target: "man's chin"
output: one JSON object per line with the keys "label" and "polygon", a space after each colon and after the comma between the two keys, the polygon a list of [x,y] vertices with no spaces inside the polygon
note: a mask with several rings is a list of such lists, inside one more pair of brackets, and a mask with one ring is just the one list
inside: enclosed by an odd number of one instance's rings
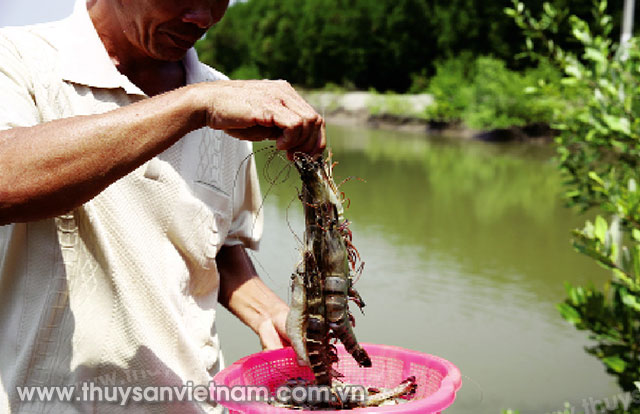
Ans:
{"label": "man's chin", "polygon": [[185,57],[186,53],[187,52],[183,52],[182,54],[170,57],[166,57],[166,58],[162,60],[169,62],[178,62],[180,61]]}
{"label": "man's chin", "polygon": [[168,61],[179,61],[185,56],[188,50],[192,48],[195,42],[166,32],[167,33],[159,33],[156,40],[152,45],[157,59]]}
{"label": "man's chin", "polygon": [[189,49],[185,49],[181,47],[180,48],[176,47],[169,47],[158,50],[151,54],[151,57],[157,60],[171,62],[177,62],[183,59]]}

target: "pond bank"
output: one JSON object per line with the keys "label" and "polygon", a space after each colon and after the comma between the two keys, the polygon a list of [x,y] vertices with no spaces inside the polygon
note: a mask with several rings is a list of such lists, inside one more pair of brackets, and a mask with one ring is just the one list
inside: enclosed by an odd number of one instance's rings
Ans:
{"label": "pond bank", "polygon": [[398,94],[367,92],[336,92],[314,91],[299,91],[302,96],[330,123],[337,125],[355,125],[371,127],[381,129],[387,129],[421,133],[461,139],[471,139],[495,142],[537,142],[544,143],[551,142],[553,135],[553,130],[544,124],[537,124],[520,127],[503,128],[485,131],[472,129],[460,124],[437,122],[426,119],[426,109],[435,102],[431,94]]}

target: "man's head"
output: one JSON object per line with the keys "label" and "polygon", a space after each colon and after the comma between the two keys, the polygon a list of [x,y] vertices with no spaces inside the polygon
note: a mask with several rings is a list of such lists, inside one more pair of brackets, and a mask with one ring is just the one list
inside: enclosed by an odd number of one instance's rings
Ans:
{"label": "man's head", "polygon": [[113,17],[117,20],[118,24],[127,40],[136,51],[157,60],[175,61],[181,59],[189,48],[213,25],[222,18],[228,6],[229,0],[109,0],[112,4]]}

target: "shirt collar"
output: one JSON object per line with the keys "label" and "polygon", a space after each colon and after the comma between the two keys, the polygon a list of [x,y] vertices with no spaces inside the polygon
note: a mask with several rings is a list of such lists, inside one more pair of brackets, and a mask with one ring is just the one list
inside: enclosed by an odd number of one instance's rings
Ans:
{"label": "shirt collar", "polygon": [[[86,6],[86,0],[76,0],[73,13],[65,21],[65,29],[59,37],[59,48],[61,67],[61,74],[63,80],[91,87],[112,89],[117,88],[122,88],[129,94],[146,96],[144,92],[121,73],[116,68],[97,33],[89,16]],[[183,59],[186,75],[186,83],[189,84],[203,81],[208,78],[199,61],[195,49],[190,48]]]}
{"label": "shirt collar", "polygon": [[207,81],[218,80],[214,77],[212,77],[210,73],[205,69],[207,67],[202,63],[200,62],[196,52],[195,48],[190,48],[182,60],[186,73],[186,85],[190,84]]}

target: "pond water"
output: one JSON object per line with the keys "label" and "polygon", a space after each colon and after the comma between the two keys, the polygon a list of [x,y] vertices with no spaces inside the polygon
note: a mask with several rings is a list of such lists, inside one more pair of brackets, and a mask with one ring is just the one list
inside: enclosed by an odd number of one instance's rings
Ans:
{"label": "pond water", "polygon": [[[355,244],[366,266],[356,286],[366,303],[365,316],[352,307],[357,324],[355,332],[359,341],[394,345],[442,356],[457,365],[463,374],[463,385],[453,406],[446,413],[500,413],[502,409],[517,408],[523,414],[559,411],[566,400],[582,411],[583,399],[603,399],[619,392],[614,380],[605,373],[601,363],[584,352],[588,334],[577,331],[562,319],[554,306],[564,299],[564,282],[601,285],[607,278],[606,272],[570,247],[570,230],[582,226],[585,219],[563,206],[561,180],[551,158],[551,148],[527,144],[498,144],[429,138],[424,135],[330,125],[327,132],[337,165],[334,172],[336,183],[354,176],[340,187],[351,202],[345,214],[350,219]],[[252,254],[261,277],[284,298],[288,298],[289,277],[300,258],[300,242],[303,224],[302,209],[296,195],[299,179],[281,158],[273,158],[271,150],[258,150],[256,155],[264,196],[265,232],[260,252]],[[255,335],[224,310],[220,312],[218,328],[227,364],[260,349]],[[282,182],[288,171],[289,179]]]}

